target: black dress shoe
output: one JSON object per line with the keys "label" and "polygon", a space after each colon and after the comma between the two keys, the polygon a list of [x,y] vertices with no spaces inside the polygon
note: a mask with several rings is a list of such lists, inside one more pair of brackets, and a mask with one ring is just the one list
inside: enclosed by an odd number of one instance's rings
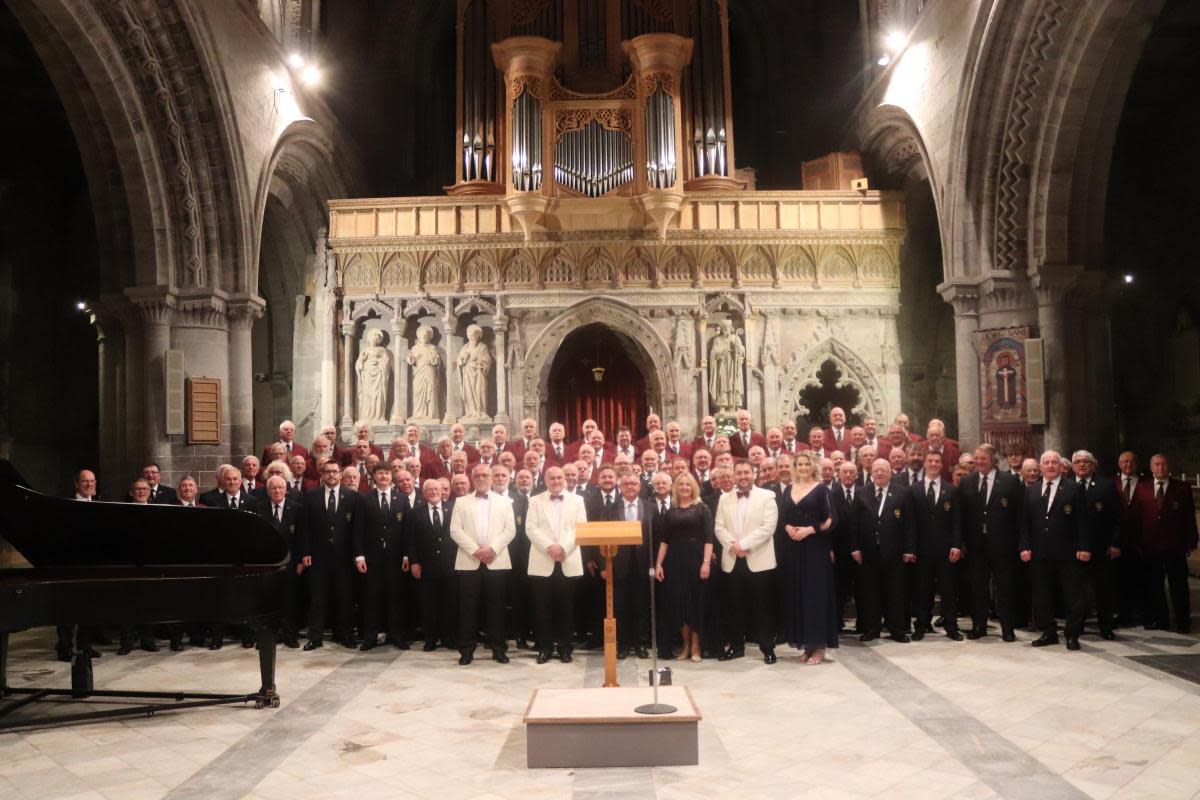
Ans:
{"label": "black dress shoe", "polygon": [[739,648],[727,647],[721,654],[718,659],[721,661],[727,661],[743,657],[745,654],[744,648]]}
{"label": "black dress shoe", "polygon": [[515,645],[517,649],[522,650],[528,650],[533,649],[527,640],[523,638],[516,638],[515,641]]}
{"label": "black dress shoe", "polygon": [[139,644],[140,649],[147,652],[157,652],[159,649],[158,645],[151,639],[142,639]]}
{"label": "black dress shoe", "polygon": [[504,664],[510,663],[510,660],[504,652],[500,651],[494,651],[492,656],[493,660],[499,663]]}
{"label": "black dress shoe", "polygon": [[957,629],[946,630],[946,637],[954,641],[962,641],[964,638],[963,634]]}
{"label": "black dress shoe", "polygon": [[213,651],[220,650],[223,646],[223,641],[212,641],[208,646],[208,650]]}
{"label": "black dress shoe", "polygon": [[925,631],[920,627],[918,627],[911,636],[911,641],[922,641],[925,635]]}
{"label": "black dress shoe", "polygon": [[909,643],[911,640],[907,634],[903,633],[894,633],[889,635],[889,638],[893,641],[900,643]]}
{"label": "black dress shoe", "polygon": [[404,640],[399,640],[389,636],[385,638],[385,644],[389,644],[399,650],[405,651],[410,649],[410,646],[408,642]]}
{"label": "black dress shoe", "polygon": [[171,640],[169,645],[171,652],[179,652],[183,650],[184,646],[182,640]]}
{"label": "black dress shoe", "polygon": [[1105,640],[1111,641],[1116,640],[1116,636],[1113,630],[1102,630],[1100,633],[1101,638]]}
{"label": "black dress shoe", "polygon": [[966,633],[966,638],[974,641],[983,638],[987,635],[986,630],[981,630],[977,628],[973,628]]}
{"label": "black dress shoe", "polygon": [[354,637],[349,637],[338,641],[340,645],[348,649],[357,649],[359,645]]}
{"label": "black dress shoe", "polygon": [[1076,651],[1081,650],[1080,644],[1077,637],[1067,637],[1066,644],[1067,650]]}
{"label": "black dress shoe", "polygon": [[1059,643],[1058,637],[1044,634],[1030,644],[1034,647],[1042,647],[1056,645]]}
{"label": "black dress shoe", "polygon": [[774,651],[766,651],[763,656],[764,663],[769,665],[777,663],[777,658]]}
{"label": "black dress shoe", "polygon": [[638,646],[634,651],[637,658],[646,659],[650,657],[648,650],[642,646]]}
{"label": "black dress shoe", "polygon": [[367,652],[374,649],[378,646],[378,640],[373,637],[369,637],[362,642],[358,649],[362,652]]}
{"label": "black dress shoe", "polygon": [[536,664],[544,664],[548,662],[551,658],[551,653],[547,652],[539,652],[536,659]]}
{"label": "black dress shoe", "polygon": [[572,653],[568,651],[569,652],[564,653],[560,653],[559,657],[560,663],[571,663],[573,660]]}
{"label": "black dress shoe", "polygon": [[133,646],[132,642],[121,641],[117,650],[117,655],[121,656],[129,654],[133,650]]}
{"label": "black dress shoe", "polygon": [[319,640],[310,640],[304,645],[302,649],[307,652],[323,647],[323,641]]}
{"label": "black dress shoe", "polygon": [[243,638],[241,644],[244,649],[248,649],[252,648],[256,646],[256,640],[252,638]]}
{"label": "black dress shoe", "polygon": [[617,658],[620,660],[624,660],[628,658],[630,654],[629,648],[618,648]]}
{"label": "black dress shoe", "polygon": [[880,638],[880,632],[875,631],[861,633],[859,638],[861,642],[869,642]]}
{"label": "black dress shoe", "polygon": [[437,649],[438,645],[436,641],[426,641],[422,648],[423,652],[431,652]]}
{"label": "black dress shoe", "polygon": [[297,638],[289,638],[284,640],[284,644],[287,648],[292,649],[296,649],[300,647],[299,642]]}
{"label": "black dress shoe", "polygon": [[84,652],[88,657],[94,659],[99,658],[103,655],[100,652],[89,646],[90,647],[85,648]]}
{"label": "black dress shoe", "polygon": [[459,665],[468,665],[472,663],[473,659],[473,654],[467,653],[460,655],[459,662],[458,660]]}
{"label": "black dress shoe", "polygon": [[72,660],[72,650],[56,648],[56,656],[59,661],[66,663],[70,663]]}
{"label": "black dress shoe", "polygon": [[1002,641],[1010,643],[1016,641],[1015,632],[1010,628],[1005,628],[1002,632]]}

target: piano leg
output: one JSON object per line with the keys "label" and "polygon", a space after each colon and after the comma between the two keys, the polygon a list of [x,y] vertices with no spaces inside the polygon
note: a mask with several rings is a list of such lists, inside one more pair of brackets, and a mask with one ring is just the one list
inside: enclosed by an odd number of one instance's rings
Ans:
{"label": "piano leg", "polygon": [[76,698],[86,698],[92,694],[94,687],[91,658],[89,654],[90,647],[83,642],[83,630],[77,625],[72,625],[72,644],[71,695]]}
{"label": "piano leg", "polygon": [[257,639],[262,684],[256,704],[258,708],[269,707],[278,707],[280,703],[275,684],[276,646],[276,640],[274,626],[268,623],[259,628]]}

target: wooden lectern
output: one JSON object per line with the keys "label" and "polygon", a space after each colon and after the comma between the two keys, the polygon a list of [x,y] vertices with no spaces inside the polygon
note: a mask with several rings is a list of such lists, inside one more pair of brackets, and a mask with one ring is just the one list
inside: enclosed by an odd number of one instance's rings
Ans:
{"label": "wooden lectern", "polygon": [[617,631],[614,613],[613,586],[613,558],[619,546],[634,546],[643,544],[641,521],[605,521],[581,523],[576,528],[576,543],[581,546],[598,546],[605,559],[606,614],[604,624],[604,641],[605,687],[618,687],[616,675],[617,655]]}

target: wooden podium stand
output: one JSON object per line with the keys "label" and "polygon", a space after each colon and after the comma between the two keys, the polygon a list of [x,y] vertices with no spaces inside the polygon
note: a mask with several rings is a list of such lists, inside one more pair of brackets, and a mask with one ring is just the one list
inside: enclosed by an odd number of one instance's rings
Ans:
{"label": "wooden podium stand", "polygon": [[616,669],[617,661],[617,629],[614,614],[613,585],[613,559],[619,545],[634,546],[643,544],[641,521],[605,521],[581,523],[576,528],[576,543],[581,546],[598,546],[605,559],[606,613],[604,624],[604,643],[605,687],[617,687]]}

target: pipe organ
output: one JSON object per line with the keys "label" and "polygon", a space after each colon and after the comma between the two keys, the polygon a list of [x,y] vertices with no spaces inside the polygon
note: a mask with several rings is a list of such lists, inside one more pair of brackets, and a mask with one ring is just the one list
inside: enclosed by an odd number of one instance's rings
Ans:
{"label": "pipe organ", "polygon": [[531,195],[549,198],[640,197],[648,193],[740,189],[745,185],[734,179],[734,150],[729,81],[727,0],[458,0],[458,114],[456,184],[445,188],[452,195],[480,194]]}

